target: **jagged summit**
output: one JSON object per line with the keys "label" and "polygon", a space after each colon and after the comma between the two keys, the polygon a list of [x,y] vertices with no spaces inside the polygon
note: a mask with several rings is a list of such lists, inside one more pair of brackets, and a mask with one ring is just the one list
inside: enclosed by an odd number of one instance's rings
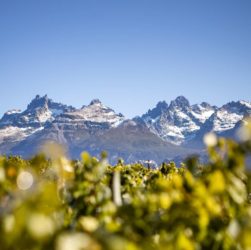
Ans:
{"label": "jagged summit", "polygon": [[221,109],[224,109],[230,112],[237,112],[241,114],[245,114],[248,110],[248,113],[250,108],[251,110],[251,103],[246,101],[233,101],[231,102],[230,102],[222,106]]}
{"label": "jagged summit", "polygon": [[168,107],[168,103],[167,105],[166,101],[161,101],[157,103],[156,107],[160,109],[167,109]]}
{"label": "jagged summit", "polygon": [[27,107],[28,110],[33,109],[41,107],[47,107],[48,109],[48,103],[53,101],[49,99],[47,95],[45,95],[41,97],[40,95],[36,95],[35,97],[30,103]]}
{"label": "jagged summit", "polygon": [[27,107],[27,110],[25,111],[33,111],[37,109],[43,108],[52,110],[57,111],[57,109],[60,113],[74,110],[75,108],[71,106],[65,105],[58,102],[56,102],[49,98],[46,93],[46,95],[43,96],[37,95],[35,97],[30,103]]}
{"label": "jagged summit", "polygon": [[149,109],[147,113],[143,116],[147,117],[147,116],[151,118],[152,119],[154,119],[162,114],[162,113],[167,111],[168,109],[168,103],[167,105],[166,101],[161,101],[159,102],[158,102],[155,108],[151,109]]}
{"label": "jagged summit", "polygon": [[109,126],[114,127],[118,125],[125,119],[123,115],[121,113],[117,114],[114,110],[102,104],[100,100],[99,99],[95,99],[90,102],[90,104],[86,106],[84,104],[81,109],[77,109],[71,112],[67,112],[66,114],[58,118],[60,119],[62,123],[62,119],[67,119],[68,123],[73,124],[82,124],[87,122],[90,123],[105,123]]}
{"label": "jagged summit", "polygon": [[211,108],[212,107],[209,103],[205,102],[203,102],[199,105],[201,105],[201,107],[206,108]]}
{"label": "jagged summit", "polygon": [[89,105],[102,104],[102,102],[98,99],[93,99],[90,103]]}
{"label": "jagged summit", "polygon": [[[159,102],[154,109],[150,110],[145,114],[141,117],[152,132],[156,134],[163,139],[169,142],[174,143],[179,145],[191,140],[194,138],[203,125],[218,109],[216,106],[211,106],[209,103],[203,102],[199,104],[190,105],[189,101],[183,96],[178,96],[176,99],[171,101],[169,106],[164,102]],[[236,121],[237,119],[233,120]]]}
{"label": "jagged summit", "polygon": [[72,111],[64,113],[57,117],[53,123],[55,125],[56,123],[59,127],[63,127],[67,126],[67,128],[73,131],[83,128],[88,129],[90,133],[95,133],[92,131],[104,130],[104,131],[112,127],[116,127],[126,119],[121,113],[117,113],[112,109],[108,107],[101,103],[100,99],[94,99],[87,105],[83,105],[80,109],[76,109]]}
{"label": "jagged summit", "polygon": [[183,108],[191,106],[190,105],[189,101],[183,96],[178,96],[175,100],[171,101],[170,106],[172,108],[179,107]]}
{"label": "jagged summit", "polygon": [[4,114],[4,115],[0,121],[0,127],[9,126],[13,126],[21,128],[38,128],[43,126],[48,121],[52,122],[57,116],[63,113],[68,112],[75,110],[72,106],[68,106],[57,102],[55,102],[51,99],[49,99],[47,95],[42,96],[37,95],[31,101],[28,105],[26,110],[22,111],[10,111]]}

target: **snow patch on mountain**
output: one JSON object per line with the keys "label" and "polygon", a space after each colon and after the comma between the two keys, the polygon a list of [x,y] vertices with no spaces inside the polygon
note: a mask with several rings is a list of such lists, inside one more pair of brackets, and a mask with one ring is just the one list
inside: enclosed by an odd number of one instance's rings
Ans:
{"label": "snow patch on mountain", "polygon": [[55,117],[60,115],[64,113],[65,112],[61,109],[57,109],[53,108],[55,109],[51,108],[50,110],[53,116],[55,116]]}
{"label": "snow patch on mountain", "polygon": [[14,109],[10,110],[5,113],[6,115],[10,115],[17,114],[23,112],[19,109]]}
{"label": "snow patch on mountain", "polygon": [[239,101],[237,102],[231,102],[224,105],[219,109],[218,109],[212,117],[210,117],[209,122],[210,120],[213,125],[213,126],[212,130],[219,133],[229,130],[234,128],[236,124],[240,121],[246,116],[251,114],[251,104],[248,102],[243,101]]}
{"label": "snow patch on mountain", "polygon": [[47,109],[46,110],[42,110],[42,112],[39,112],[37,115],[37,119],[40,123],[44,123],[49,120],[52,119],[53,115],[54,114],[50,111],[52,110]]}
{"label": "snow patch on mountain", "polygon": [[228,130],[234,128],[234,127],[238,121],[239,122],[243,117],[243,115],[235,113],[228,112],[227,110],[220,110],[216,112],[213,122],[213,131],[218,132],[220,132]]}
{"label": "snow patch on mountain", "polygon": [[7,126],[7,127],[0,129],[0,144],[1,144],[7,141],[15,142],[20,141],[33,134],[38,131],[42,130],[44,128],[42,127],[35,129],[31,127],[22,128],[18,127],[11,126]]}
{"label": "snow patch on mountain", "polygon": [[195,105],[191,106],[191,110],[190,112],[192,115],[193,116],[197,119],[202,123],[203,123],[215,112],[215,108],[211,107],[210,105],[200,104],[199,105]]}
{"label": "snow patch on mountain", "polygon": [[247,107],[251,109],[251,102],[249,102],[241,100],[240,102],[241,104],[246,106]]}

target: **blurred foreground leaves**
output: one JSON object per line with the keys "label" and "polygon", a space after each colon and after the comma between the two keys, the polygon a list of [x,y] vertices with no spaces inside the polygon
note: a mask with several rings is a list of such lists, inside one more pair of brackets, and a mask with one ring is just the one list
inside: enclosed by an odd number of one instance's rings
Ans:
{"label": "blurred foreground leaves", "polygon": [[202,165],[194,157],[183,165],[176,167],[174,163],[163,163],[158,169],[149,169],[140,164],[124,165],[121,159],[116,166],[109,166],[104,154],[99,161],[86,153],[81,154],[81,161],[69,161],[56,145],[48,147],[50,154],[49,159],[43,155],[38,155],[30,160],[24,160],[19,157],[0,157],[0,250],[40,250],[44,249],[69,250],[96,250],[105,249],[114,250],[161,249],[202,250],[239,249],[251,249],[251,216],[250,175],[247,169],[247,159],[251,151],[251,143],[249,139],[239,143],[229,140],[220,139],[210,144],[208,149],[209,155],[209,163]]}

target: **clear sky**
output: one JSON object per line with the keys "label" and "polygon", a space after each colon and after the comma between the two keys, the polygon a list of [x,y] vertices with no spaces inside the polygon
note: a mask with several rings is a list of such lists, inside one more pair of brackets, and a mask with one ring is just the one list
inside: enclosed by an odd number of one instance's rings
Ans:
{"label": "clear sky", "polygon": [[89,103],[91,99],[98,98],[105,104],[129,117],[142,114],[161,100],[169,101],[179,95],[185,95],[193,104],[205,101],[218,105],[234,100],[243,99],[251,101],[251,0],[109,0],[0,0],[0,116],[9,109],[16,108],[23,109],[36,94],[47,95],[55,100],[78,107]]}

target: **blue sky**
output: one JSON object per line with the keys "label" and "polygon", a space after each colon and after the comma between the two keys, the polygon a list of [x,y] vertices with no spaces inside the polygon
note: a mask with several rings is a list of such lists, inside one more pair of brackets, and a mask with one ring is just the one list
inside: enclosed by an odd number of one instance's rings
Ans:
{"label": "blue sky", "polygon": [[107,105],[129,117],[144,113],[161,100],[169,101],[179,95],[185,95],[193,104],[205,101],[218,105],[234,100],[243,99],[251,101],[251,0],[245,0],[171,0],[106,0],[25,0],[0,0],[0,84],[1,96],[0,115],[12,108],[24,108],[36,94],[47,95],[55,100],[78,107],[89,103],[91,99],[98,98]]}

